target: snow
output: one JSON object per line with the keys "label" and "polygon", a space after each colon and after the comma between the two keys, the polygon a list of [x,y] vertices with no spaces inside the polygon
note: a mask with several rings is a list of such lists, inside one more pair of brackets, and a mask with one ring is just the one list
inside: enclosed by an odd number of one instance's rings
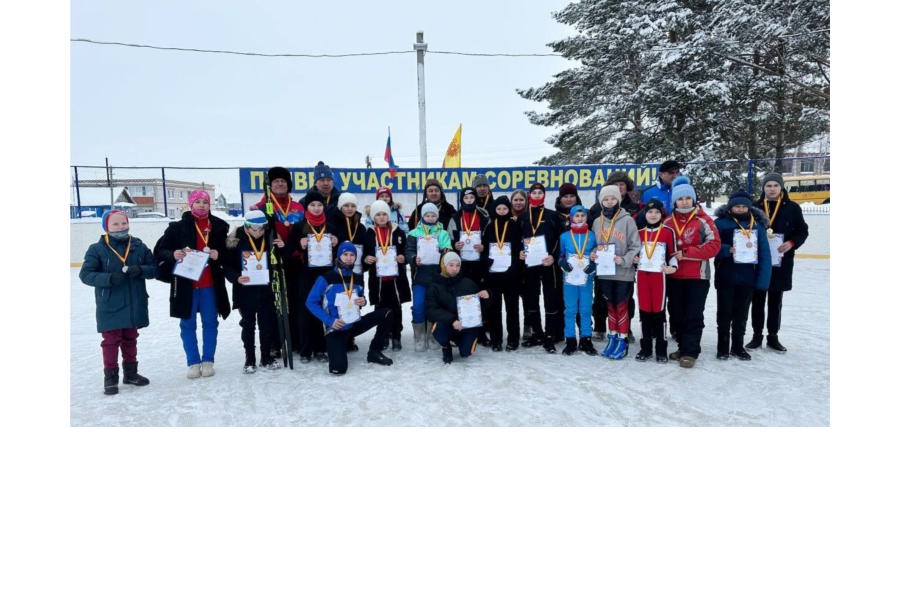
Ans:
{"label": "snow", "polygon": [[[148,387],[121,386],[118,396],[103,395],[100,337],[95,328],[93,289],[79,282],[77,268],[71,268],[71,385],[70,424],[76,426],[807,426],[820,427],[830,425],[830,397],[829,260],[796,259],[793,290],[785,294],[781,340],[789,349],[783,356],[761,347],[750,362],[715,360],[715,291],[711,285],[706,308],[702,353],[693,370],[675,364],[639,363],[633,359],[634,347],[623,361],[611,361],[600,357],[549,355],[539,348],[499,353],[480,347],[473,357],[444,365],[436,345],[426,353],[414,353],[408,304],[404,305],[403,351],[386,351],[396,362],[387,367],[365,363],[365,351],[374,329],[356,340],[362,350],[351,354],[349,372],[341,378],[328,374],[326,363],[295,364],[295,369],[244,375],[238,311],[220,323],[214,377],[188,381],[177,320],[168,316],[167,283],[148,282],[151,326],[140,331],[138,346],[139,371],[152,381]],[[633,326],[639,336],[639,320]]]}

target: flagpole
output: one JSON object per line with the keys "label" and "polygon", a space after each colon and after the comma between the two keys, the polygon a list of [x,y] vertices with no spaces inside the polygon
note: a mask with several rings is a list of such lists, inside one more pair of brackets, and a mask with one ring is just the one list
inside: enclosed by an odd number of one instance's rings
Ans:
{"label": "flagpole", "polygon": [[427,49],[427,45],[424,41],[424,32],[419,31],[416,35],[416,42],[413,46],[417,53],[418,97],[419,123],[420,168],[426,168],[427,164],[426,133],[425,105],[424,62],[424,54]]}

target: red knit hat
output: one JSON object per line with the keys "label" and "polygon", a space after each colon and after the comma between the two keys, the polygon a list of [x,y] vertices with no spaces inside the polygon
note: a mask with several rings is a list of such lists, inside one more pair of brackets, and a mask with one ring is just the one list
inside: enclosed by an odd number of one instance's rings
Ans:
{"label": "red knit hat", "polygon": [[376,200],[381,194],[385,193],[392,199],[392,192],[390,188],[388,187],[381,187],[376,190]]}

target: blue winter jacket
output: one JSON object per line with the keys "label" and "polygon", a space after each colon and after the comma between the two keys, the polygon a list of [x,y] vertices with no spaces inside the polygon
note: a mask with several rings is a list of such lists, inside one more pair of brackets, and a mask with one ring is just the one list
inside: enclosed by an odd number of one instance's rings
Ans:
{"label": "blue winter jacket", "polygon": [[[585,242],[585,237],[587,237],[587,244],[584,251],[587,261],[585,272],[591,274],[596,271],[596,263],[590,260],[590,254],[597,245],[595,236],[593,231],[589,230],[585,233],[574,233],[569,230],[561,234],[559,239],[560,243],[560,257],[558,261],[559,266],[565,271],[569,271],[568,257],[575,255],[580,251]],[[586,284],[592,285],[591,277]],[[566,283],[563,285],[570,285]]]}
{"label": "blue winter jacket", "polygon": [[[769,287],[772,268],[771,257],[766,231],[768,221],[764,213],[758,209],[750,208],[755,219],[754,230],[758,245],[758,264],[735,263],[731,251],[736,236],[743,237],[738,225],[723,205],[715,210],[715,224],[720,233],[721,247],[714,260],[715,271],[714,280],[716,289],[731,286],[751,286],[758,290],[765,290]],[[749,219],[741,224],[747,229],[749,225]]]}
{"label": "blue winter jacket", "polygon": [[664,184],[659,180],[655,185],[646,189],[642,194],[641,201],[644,206],[651,200],[656,199],[663,203],[667,215],[671,215],[673,202],[671,197],[672,187]]}
{"label": "blue winter jacket", "polygon": [[324,323],[327,329],[326,334],[333,330],[332,325],[339,317],[339,313],[335,305],[335,298],[338,294],[345,293],[344,284],[352,285],[353,289],[359,298],[365,298],[363,284],[363,275],[357,275],[353,273],[352,266],[348,269],[337,265],[332,270],[325,274],[318,277],[308,295],[306,301],[306,306],[310,312]]}

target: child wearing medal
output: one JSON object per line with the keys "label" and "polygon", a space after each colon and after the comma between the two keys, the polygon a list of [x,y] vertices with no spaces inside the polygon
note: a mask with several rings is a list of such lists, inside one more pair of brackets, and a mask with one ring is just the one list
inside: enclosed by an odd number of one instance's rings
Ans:
{"label": "child wearing medal", "polygon": [[771,271],[771,254],[768,247],[766,232],[769,222],[763,210],[751,206],[753,200],[746,192],[739,190],[730,195],[728,204],[715,210],[715,224],[720,233],[721,247],[714,261],[715,271],[714,283],[717,293],[717,360],[727,360],[730,355],[744,361],[750,360],[751,356],[744,348],[743,342],[752,296],[755,290],[765,291],[769,286]]}
{"label": "child wearing medal", "polygon": [[641,362],[649,360],[654,353],[654,339],[656,361],[660,363],[668,363],[666,335],[665,337],[666,276],[675,272],[678,266],[678,262],[674,255],[675,251],[675,231],[661,223],[665,215],[663,202],[658,199],[651,199],[643,210],[642,219],[645,225],[638,233],[641,244],[641,252],[635,256],[638,304],[642,334],[639,351],[634,358]]}
{"label": "child wearing medal", "polygon": [[460,255],[462,263],[462,274],[481,286],[484,276],[481,260],[481,254],[484,248],[482,241],[487,226],[490,220],[487,210],[477,205],[476,189],[467,186],[461,192],[461,202],[459,211],[451,218],[447,231],[451,238],[455,251]]}
{"label": "child wearing medal", "polygon": [[[209,194],[203,190],[194,190],[189,194],[188,201],[189,210],[184,212],[180,221],[169,224],[156,246],[156,260],[170,266],[184,259],[191,250],[208,253],[209,258],[197,281],[178,275],[173,275],[170,287],[170,316],[180,319],[181,338],[188,368],[187,377],[193,379],[214,376],[214,362],[218,329],[218,314],[225,320],[231,311],[222,267],[229,227],[226,221],[211,214]],[[197,338],[197,312],[201,317],[203,346],[201,355]]]}
{"label": "child wearing medal", "polygon": [[[600,192],[601,213],[594,221],[592,227],[598,246],[591,254],[591,261],[598,261],[596,274],[600,281],[600,288],[607,301],[607,313],[608,343],[600,355],[617,361],[627,356],[628,350],[629,317],[628,304],[634,292],[634,258],[639,254],[641,247],[635,220],[621,206],[622,195],[617,185],[605,185]],[[601,265],[597,258],[605,259]]]}
{"label": "child wearing medal", "polygon": [[290,250],[299,249],[303,266],[300,271],[299,284],[299,295],[304,301],[298,314],[290,317],[297,320],[301,338],[299,349],[301,363],[310,363],[313,358],[323,362],[327,360],[324,329],[321,322],[307,309],[306,298],[318,277],[331,271],[334,264],[334,249],[337,245],[336,231],[332,223],[327,222],[325,208],[325,198],[314,188],[306,194],[306,209],[304,219],[292,226],[287,246]]}
{"label": "child wearing medal", "polygon": [[[376,200],[368,208],[373,220],[373,226],[365,232],[363,265],[369,272],[368,281],[369,297],[376,308],[391,309],[390,337],[392,350],[401,351],[402,314],[401,305],[411,300],[411,292],[406,270],[406,261],[404,253],[407,242],[407,237],[400,224],[390,219],[391,208],[386,201]],[[384,339],[382,350],[387,348],[388,338]]]}
{"label": "child wearing medal", "polygon": [[[254,374],[257,370],[256,350],[255,343],[257,325],[259,333],[260,365],[267,370],[277,370],[282,366],[276,358],[279,347],[274,295],[272,291],[269,260],[270,249],[267,243],[267,217],[261,210],[252,210],[246,213],[243,225],[236,228],[226,239],[226,257],[223,265],[225,277],[232,283],[233,307],[239,310],[240,316],[241,337],[245,352],[244,374]],[[278,236],[272,236],[274,244],[282,253],[285,245]]]}
{"label": "child wearing medal", "polygon": [[[596,239],[593,232],[588,229],[588,211],[580,203],[569,208],[569,230],[560,236],[560,257],[558,263],[565,273],[563,287],[565,313],[564,334],[567,341],[562,354],[571,355],[580,350],[589,355],[598,355],[591,341],[591,317],[593,290],[593,275],[597,265],[590,259],[590,255],[596,245]],[[576,315],[579,315],[580,342],[576,344]]]}
{"label": "child wearing medal", "polygon": [[[471,316],[477,317],[483,306],[483,301],[489,299],[489,292],[479,287],[476,283],[461,275],[461,257],[452,250],[442,255],[440,264],[441,274],[429,287],[427,297],[427,319],[434,323],[433,336],[442,349],[443,361],[446,365],[452,363],[453,358],[451,342],[457,344],[461,358],[465,358],[474,353],[482,326],[464,323]],[[473,309],[473,313],[461,314],[467,305]]]}
{"label": "child wearing medal", "polygon": [[678,261],[678,271],[667,276],[667,298],[671,321],[670,325],[679,348],[668,355],[670,359],[679,361],[679,367],[692,368],[700,354],[702,333],[704,326],[703,313],[709,289],[711,272],[710,260],[716,256],[720,248],[720,236],[712,218],[700,208],[694,188],[687,182],[672,187],[674,207],[672,214],[663,223],[676,232],[676,251],[675,256]]}
{"label": "child wearing medal", "polygon": [[148,298],[145,281],[156,277],[156,263],[150,249],[139,239],[129,235],[129,223],[127,215],[119,210],[109,210],[102,215],[101,222],[105,234],[87,249],[79,275],[82,282],[95,288],[96,318],[97,330],[102,336],[101,347],[104,370],[104,395],[118,394],[119,372],[118,355],[121,350],[123,374],[122,383],[140,386],[148,385],[149,380],[138,373],[137,352],[136,342],[139,329],[149,325]]}
{"label": "child wearing medal", "polygon": [[522,246],[521,230],[513,219],[510,200],[504,194],[494,200],[491,207],[491,221],[484,231],[482,259],[485,287],[494,301],[489,304],[486,311],[487,316],[486,321],[490,336],[491,349],[496,352],[503,351],[503,325],[501,311],[505,302],[506,315],[507,351],[517,351],[520,342],[519,301],[522,284],[522,263],[520,257]]}
{"label": "child wearing medal", "polygon": [[357,250],[354,244],[344,241],[337,248],[338,257],[332,269],[317,278],[306,300],[306,307],[327,329],[325,336],[330,374],[344,375],[348,367],[348,340],[365,332],[374,327],[378,327],[368,349],[367,362],[388,366],[394,363],[380,351],[389,333],[391,309],[380,307],[365,315],[360,315],[360,309],[366,305],[362,277],[353,271]]}
{"label": "child wearing medal", "polygon": [[451,238],[439,221],[439,210],[435,204],[427,201],[421,208],[421,218],[408,235],[405,253],[405,258],[412,270],[412,324],[416,351],[425,351],[428,346],[428,327],[426,321],[426,297],[428,286],[440,276],[439,258],[441,254],[451,249]]}

